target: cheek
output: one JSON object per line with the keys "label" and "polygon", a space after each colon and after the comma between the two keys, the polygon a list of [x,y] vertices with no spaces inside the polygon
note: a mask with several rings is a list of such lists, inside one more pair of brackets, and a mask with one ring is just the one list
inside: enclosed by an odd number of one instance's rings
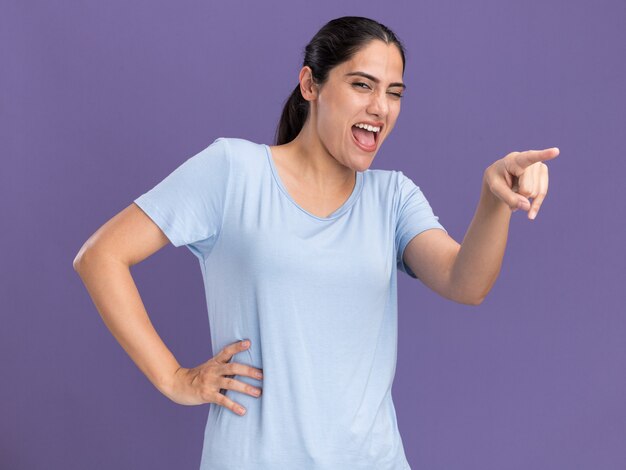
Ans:
{"label": "cheek", "polygon": [[325,129],[329,128],[335,120],[337,112],[335,104],[331,96],[326,96],[318,102],[318,124]]}
{"label": "cheek", "polygon": [[343,133],[346,126],[346,118],[341,111],[342,108],[335,106],[325,106],[319,116],[319,127],[325,134],[329,138],[338,138],[338,134]]}

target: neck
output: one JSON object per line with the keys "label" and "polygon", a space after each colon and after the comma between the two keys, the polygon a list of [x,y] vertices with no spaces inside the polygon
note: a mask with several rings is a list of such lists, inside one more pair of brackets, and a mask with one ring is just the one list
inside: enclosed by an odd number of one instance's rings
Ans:
{"label": "neck", "polygon": [[347,186],[351,188],[355,185],[356,174],[354,170],[343,165],[334,158],[320,140],[318,135],[308,121],[294,140],[283,146],[287,153],[294,172],[299,175],[304,183],[313,187],[323,194],[331,194],[344,191]]}

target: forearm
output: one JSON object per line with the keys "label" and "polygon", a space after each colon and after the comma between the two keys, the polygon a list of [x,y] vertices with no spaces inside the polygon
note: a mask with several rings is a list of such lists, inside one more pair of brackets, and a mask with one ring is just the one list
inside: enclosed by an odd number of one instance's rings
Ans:
{"label": "forearm", "polygon": [[511,210],[508,205],[496,197],[490,190],[483,177],[480,200],[473,218],[462,242],[461,247],[453,264],[450,281],[453,288],[459,298],[472,299],[472,303],[480,303],[491,289],[499,274],[506,246],[511,215]]}
{"label": "forearm", "polygon": [[128,266],[120,261],[101,255],[86,253],[76,265],[76,270],[81,278],[105,324],[119,343],[139,368],[157,389],[166,395],[175,372],[181,366],[161,339],[151,323]]}

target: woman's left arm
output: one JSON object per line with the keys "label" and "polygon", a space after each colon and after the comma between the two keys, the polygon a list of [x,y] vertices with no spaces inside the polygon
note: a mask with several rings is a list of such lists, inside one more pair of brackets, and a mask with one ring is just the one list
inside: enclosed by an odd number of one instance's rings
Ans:
{"label": "woman's left arm", "polygon": [[[549,149],[513,152],[489,166],[483,174],[480,201],[470,225],[460,246],[441,230],[428,230],[417,236],[408,244],[405,252],[406,262],[424,283],[447,298],[466,304],[479,305],[491,289],[499,274],[506,245],[511,214],[519,209],[527,210],[529,219],[535,218],[548,191],[548,168],[544,161],[555,158],[559,153],[558,147]],[[532,204],[528,198],[533,198]]]}

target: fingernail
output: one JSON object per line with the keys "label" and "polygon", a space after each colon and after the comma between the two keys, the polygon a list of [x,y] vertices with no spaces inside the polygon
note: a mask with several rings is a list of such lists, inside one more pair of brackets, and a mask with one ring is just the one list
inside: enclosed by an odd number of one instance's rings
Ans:
{"label": "fingernail", "polygon": [[241,343],[243,347],[248,347],[249,345],[249,341],[245,340],[247,341],[244,341]]}
{"label": "fingernail", "polygon": [[263,378],[263,374],[259,372],[258,372],[255,374],[258,379],[262,379]]}
{"label": "fingernail", "polygon": [[244,408],[240,407],[237,410],[239,415],[244,415],[246,411]]}

